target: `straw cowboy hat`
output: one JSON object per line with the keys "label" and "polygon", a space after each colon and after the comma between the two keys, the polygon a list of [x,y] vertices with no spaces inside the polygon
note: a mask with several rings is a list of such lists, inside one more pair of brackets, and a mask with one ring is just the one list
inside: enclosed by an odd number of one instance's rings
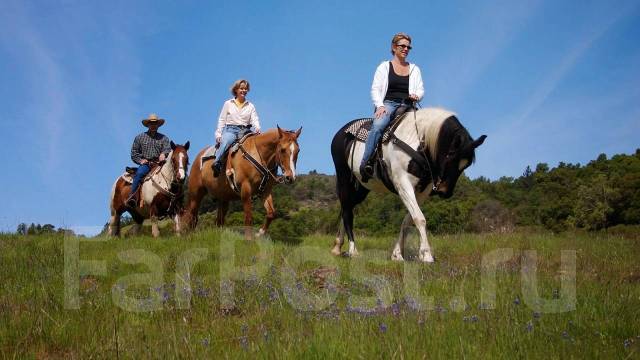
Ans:
{"label": "straw cowboy hat", "polygon": [[148,117],[147,119],[142,119],[142,124],[146,127],[147,127],[151,124],[158,124],[158,126],[162,126],[165,122],[165,119],[159,118],[157,114],[153,113],[151,113]]}

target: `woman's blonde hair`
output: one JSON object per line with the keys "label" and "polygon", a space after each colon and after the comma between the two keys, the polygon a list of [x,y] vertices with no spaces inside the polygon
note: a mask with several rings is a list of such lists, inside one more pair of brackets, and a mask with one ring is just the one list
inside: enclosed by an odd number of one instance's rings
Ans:
{"label": "woman's blonde hair", "polygon": [[250,82],[249,84],[248,80],[243,79],[240,79],[236,81],[235,81],[230,89],[232,94],[234,97],[238,95],[236,93],[242,84],[246,85],[247,91],[251,90],[250,89]]}
{"label": "woman's blonde hair", "polygon": [[412,42],[411,38],[408,34],[401,32],[396,34],[395,34],[392,39],[391,46],[391,54],[394,55],[395,55],[394,51],[393,46],[397,44],[400,40],[405,39],[409,41],[410,44]]}

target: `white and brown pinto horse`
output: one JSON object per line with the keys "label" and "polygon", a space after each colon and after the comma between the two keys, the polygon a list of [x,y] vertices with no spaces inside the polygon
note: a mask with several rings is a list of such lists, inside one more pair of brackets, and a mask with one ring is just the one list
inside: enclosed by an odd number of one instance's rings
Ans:
{"label": "white and brown pinto horse", "polygon": [[[434,257],[427,239],[426,220],[419,205],[430,196],[436,195],[446,198],[452,197],[457,180],[464,170],[473,163],[475,156],[475,149],[484,142],[486,134],[474,140],[452,112],[437,108],[425,108],[406,114],[395,130],[390,141],[382,144],[382,162],[376,165],[376,176],[362,184],[359,169],[364,149],[364,142],[356,140],[354,136],[347,133],[346,129],[355,121],[349,123],[337,132],[332,141],[331,150],[337,177],[337,193],[341,206],[342,225],[332,251],[333,255],[340,255],[345,231],[349,239],[349,249],[347,255],[353,256],[357,254],[353,232],[353,208],[365,199],[369,191],[380,192],[392,191],[398,194],[408,211],[402,223],[399,237],[392,251],[391,260],[403,261],[404,243],[406,235],[406,229],[413,221],[420,235],[419,260],[425,262],[434,262]],[[385,185],[381,179],[385,179]]]}
{"label": "white and brown pinto horse", "polygon": [[[197,156],[189,176],[188,193],[188,203],[183,222],[193,228],[197,225],[199,207],[202,199],[208,192],[217,202],[217,211],[216,226],[223,226],[230,201],[241,200],[243,204],[245,232],[245,238],[252,238],[252,201],[253,197],[259,196],[263,201],[266,212],[265,222],[259,231],[258,237],[264,234],[275,217],[275,209],[273,204],[272,187],[278,182],[291,183],[296,179],[296,167],[299,150],[298,139],[301,133],[302,127],[296,131],[283,130],[279,127],[260,134],[248,136],[236,152],[227,154],[226,169],[217,177],[213,177],[212,159],[202,160],[203,155],[207,149],[201,150]],[[283,175],[279,177],[274,176],[279,166],[282,170]]]}
{"label": "white and brown pinto horse", "polygon": [[159,237],[159,231],[157,222],[159,217],[169,216],[174,218],[176,232],[181,233],[180,217],[183,205],[183,185],[187,175],[189,162],[188,151],[190,145],[188,141],[183,145],[177,145],[171,142],[171,150],[166,161],[156,168],[152,169],[150,173],[140,185],[140,196],[138,200],[138,206],[134,209],[127,206],[126,201],[130,193],[131,183],[124,179],[124,175],[119,177],[115,182],[113,186],[110,200],[111,218],[109,228],[109,236],[116,236],[120,235],[120,217],[127,210],[135,222],[133,232],[138,233],[144,219],[152,219],[152,236]]}

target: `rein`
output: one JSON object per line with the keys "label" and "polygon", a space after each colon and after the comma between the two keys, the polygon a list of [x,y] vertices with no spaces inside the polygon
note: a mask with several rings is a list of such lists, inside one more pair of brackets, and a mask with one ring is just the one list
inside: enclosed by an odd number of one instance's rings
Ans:
{"label": "rein", "polygon": [[[168,197],[170,201],[167,211],[169,213],[173,213],[177,204],[176,200],[181,199],[183,194],[182,187],[180,182],[175,181],[175,173],[173,179],[169,180],[162,172],[162,168],[164,165],[163,163],[157,174],[159,174],[167,185],[169,188],[165,188],[156,181],[155,176],[151,175],[151,182],[154,187],[162,194]],[[178,190],[174,192],[176,193],[170,191],[174,186],[178,186]]]}
{"label": "rein", "polygon": [[[434,175],[429,157],[426,153],[426,147],[422,138],[420,144],[417,150],[413,149],[410,145],[398,138],[395,131],[399,125],[399,121],[397,124],[392,130],[389,135],[391,142],[396,145],[418,163],[421,168],[428,170],[432,183],[432,191],[437,191],[441,182],[440,177],[436,178]],[[416,130],[416,135],[419,135],[416,119],[416,113],[414,110],[414,123]],[[419,151],[421,147],[425,151]],[[421,180],[425,178],[422,176]]]}
{"label": "rein", "polygon": [[[265,166],[248,153],[241,143],[238,147],[241,152],[243,153],[243,157],[253,165],[258,171],[262,176],[260,183],[258,187],[258,192],[261,193],[263,192],[269,179],[269,177],[279,184],[283,183],[284,179],[281,177],[276,177],[270,169]],[[258,154],[262,161],[262,158],[258,151]]]}

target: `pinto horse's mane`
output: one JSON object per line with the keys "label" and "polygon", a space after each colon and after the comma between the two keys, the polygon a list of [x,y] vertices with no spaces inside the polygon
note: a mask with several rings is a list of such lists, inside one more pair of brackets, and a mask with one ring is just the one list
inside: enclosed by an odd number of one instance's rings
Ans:
{"label": "pinto horse's mane", "polygon": [[448,110],[441,108],[425,108],[416,111],[416,126],[418,130],[418,135],[423,139],[431,157],[436,158],[443,144],[450,144],[457,135],[463,146],[473,141],[467,130],[459,122],[456,114]]}

